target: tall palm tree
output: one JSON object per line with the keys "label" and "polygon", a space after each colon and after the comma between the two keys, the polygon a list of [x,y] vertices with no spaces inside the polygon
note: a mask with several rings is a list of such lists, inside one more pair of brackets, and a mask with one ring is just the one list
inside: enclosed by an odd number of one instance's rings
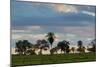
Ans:
{"label": "tall palm tree", "polygon": [[52,45],[55,39],[55,34],[52,32],[50,32],[46,35],[47,39],[51,45],[51,49],[52,47]]}

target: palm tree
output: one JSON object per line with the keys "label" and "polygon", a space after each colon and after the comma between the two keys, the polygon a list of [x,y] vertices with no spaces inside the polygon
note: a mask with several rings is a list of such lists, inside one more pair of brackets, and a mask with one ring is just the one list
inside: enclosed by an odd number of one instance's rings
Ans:
{"label": "palm tree", "polygon": [[46,35],[47,39],[51,45],[51,49],[52,47],[52,45],[55,39],[55,34],[52,32],[50,32]]}

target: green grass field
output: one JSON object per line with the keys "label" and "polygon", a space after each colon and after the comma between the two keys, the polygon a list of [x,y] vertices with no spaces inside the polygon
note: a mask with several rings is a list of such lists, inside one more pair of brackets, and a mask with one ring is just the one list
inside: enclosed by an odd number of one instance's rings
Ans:
{"label": "green grass field", "polygon": [[12,55],[12,66],[17,66],[30,65],[34,65],[47,64],[52,64],[65,63],[70,63],[79,62],[83,62],[96,61],[96,54],[94,53],[85,53],[81,54],[69,54],[63,55],[65,54],[53,55],[28,55],[30,56],[22,55],[18,56],[20,55]]}

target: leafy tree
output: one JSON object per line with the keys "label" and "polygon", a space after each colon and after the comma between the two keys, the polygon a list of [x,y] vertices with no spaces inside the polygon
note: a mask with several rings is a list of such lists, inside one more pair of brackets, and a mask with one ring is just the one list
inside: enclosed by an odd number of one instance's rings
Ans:
{"label": "leafy tree", "polygon": [[20,39],[17,43],[16,41],[16,50],[14,50],[20,54],[23,54],[23,47],[22,49],[23,45],[23,43]]}
{"label": "leafy tree", "polygon": [[81,53],[85,53],[85,49],[87,49],[83,46],[82,47],[78,47],[77,50],[77,51]]}
{"label": "leafy tree", "polygon": [[78,43],[77,47],[78,45],[77,51],[81,53],[84,53],[85,51],[85,46],[84,48],[83,43],[80,39],[77,43]]}
{"label": "leafy tree", "polygon": [[27,40],[22,40],[24,41],[20,40],[17,42],[16,43],[16,52],[19,52],[19,54],[26,54],[27,50],[28,49],[32,48],[32,44]]}
{"label": "leafy tree", "polygon": [[29,40],[23,40],[23,46],[24,54],[27,50],[28,49],[32,47],[32,46],[30,42],[27,41]]}
{"label": "leafy tree", "polygon": [[76,43],[78,43],[78,47],[82,47],[83,46],[83,42],[80,40]]}
{"label": "leafy tree", "polygon": [[58,42],[57,47],[61,49],[61,53],[63,50],[66,55],[67,52],[68,54],[70,50],[69,47],[69,43],[70,45],[69,41],[68,41],[62,40],[64,41]]}
{"label": "leafy tree", "polygon": [[34,50],[30,49],[26,51],[26,55],[36,55],[35,50],[34,48]]}
{"label": "leafy tree", "polygon": [[74,54],[75,52],[75,47],[73,47],[70,49]]}
{"label": "leafy tree", "polygon": [[56,52],[61,48],[57,47],[53,47],[55,48],[50,49],[50,53],[51,55],[55,53],[54,52],[58,53]]}
{"label": "leafy tree", "polygon": [[55,39],[55,34],[52,32],[50,32],[46,35],[47,39],[51,45],[51,49],[52,47],[52,45]]}
{"label": "leafy tree", "polygon": [[91,41],[90,45],[92,45],[92,47],[91,48],[87,48],[88,51],[92,52],[96,52],[96,39],[95,39]]}
{"label": "leafy tree", "polygon": [[40,40],[37,40],[37,42],[36,46],[39,50],[40,48],[40,50],[39,54],[42,55],[42,49],[45,50],[47,50],[49,47],[49,43],[44,39]]}
{"label": "leafy tree", "polygon": [[49,43],[44,39],[42,40],[37,40],[37,42],[36,46],[38,46],[40,48],[44,47],[48,47],[49,49]]}
{"label": "leafy tree", "polygon": [[37,40],[36,43],[37,46],[40,46],[42,44],[41,40]]}

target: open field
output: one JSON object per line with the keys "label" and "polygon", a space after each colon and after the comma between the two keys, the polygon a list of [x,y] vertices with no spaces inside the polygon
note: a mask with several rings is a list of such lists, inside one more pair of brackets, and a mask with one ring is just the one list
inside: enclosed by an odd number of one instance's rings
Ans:
{"label": "open field", "polygon": [[65,63],[70,63],[79,62],[83,62],[96,61],[96,54],[94,53],[85,53],[81,54],[69,54],[63,55],[65,54],[53,55],[28,55],[30,56],[22,55],[12,55],[12,66],[18,66],[23,65],[21,66],[26,65],[34,65],[47,64],[52,64]]}

